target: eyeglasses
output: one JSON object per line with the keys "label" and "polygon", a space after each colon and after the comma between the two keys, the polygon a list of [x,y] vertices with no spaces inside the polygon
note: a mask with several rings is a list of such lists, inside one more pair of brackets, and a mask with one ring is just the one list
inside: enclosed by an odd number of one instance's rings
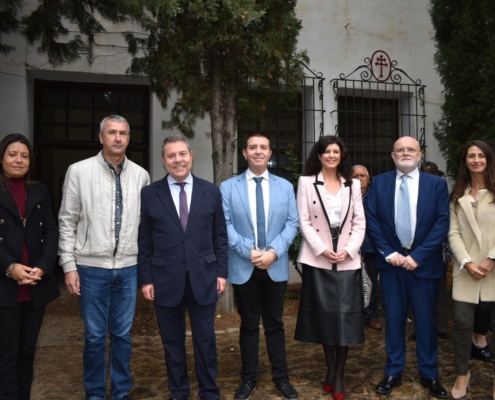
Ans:
{"label": "eyeglasses", "polygon": [[419,151],[421,151],[414,148],[400,148],[396,150],[394,150],[394,152],[399,154],[403,154],[407,152],[407,153],[414,154]]}

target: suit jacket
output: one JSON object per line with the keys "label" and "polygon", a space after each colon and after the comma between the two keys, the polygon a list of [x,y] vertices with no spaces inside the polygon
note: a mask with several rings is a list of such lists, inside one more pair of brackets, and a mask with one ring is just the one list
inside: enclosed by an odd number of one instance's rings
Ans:
{"label": "suit jacket", "polygon": [[[320,172],[317,177],[313,176],[304,176],[299,179],[297,199],[297,205],[301,231],[303,238],[298,258],[298,262],[324,269],[332,269],[332,264],[320,254],[332,246],[332,237],[328,220],[329,211],[327,203],[323,178]],[[366,225],[359,180],[352,180],[352,200],[350,196],[350,191],[347,185],[342,187],[342,196],[341,223],[342,229],[338,240],[337,251],[346,250],[349,256],[343,263],[337,265],[337,271],[361,269],[359,250],[364,238]],[[341,177],[341,181],[344,186],[345,180]]]}
{"label": "suit jacket", "polygon": [[138,238],[138,276],[140,285],[154,284],[155,303],[162,306],[173,307],[179,304],[183,297],[186,279],[186,262],[189,269],[189,276],[192,289],[197,302],[201,305],[212,304],[218,300],[217,287],[217,277],[226,278],[228,273],[227,258],[227,232],[222,205],[222,198],[218,187],[211,183],[193,176],[193,188],[186,232],[183,230],[180,219],[173,201],[166,175],[166,177],[142,189],[141,194],[141,219]]}
{"label": "suit jacket", "polygon": [[460,270],[460,263],[466,258],[470,258],[479,265],[488,256],[495,257],[495,205],[491,193],[486,190],[480,190],[478,197],[477,216],[475,217],[468,188],[463,196],[458,201],[458,207],[455,213],[453,203],[450,204],[450,222],[449,241],[454,256],[453,279],[453,298],[458,301],[462,301],[476,304],[480,301],[495,301],[495,274],[493,270],[485,279],[477,280],[473,279],[466,270]]}
{"label": "suit jacket", "polygon": [[54,265],[56,260],[58,243],[58,230],[47,188],[43,183],[27,187],[26,222],[26,227],[23,226],[18,209],[8,189],[0,188],[0,307],[16,307],[19,286],[14,279],[6,277],[5,271],[12,262],[22,263],[22,253],[24,244],[26,240],[29,254],[29,267],[39,267],[46,273],[41,280],[31,288],[34,305],[38,308],[59,297],[60,293],[53,272]]}
{"label": "suit jacket", "polygon": [[[255,228],[252,220],[247,185],[246,172],[223,182],[221,188],[224,209],[228,232],[229,282],[235,284],[242,284],[249,280],[255,267],[250,260],[251,251],[255,242]],[[288,281],[289,275],[289,265],[288,250],[298,230],[298,220],[293,185],[284,179],[269,173],[269,198],[268,227],[266,235],[266,243],[276,251],[278,258],[273,263],[268,271],[270,278],[276,282]]]}
{"label": "suit jacket", "polygon": [[[420,278],[433,279],[440,279],[444,273],[442,254],[442,244],[445,240],[449,229],[449,197],[447,183],[444,179],[430,174],[426,174],[420,171],[418,200],[417,205],[417,216],[414,239],[411,248],[410,255],[420,266],[411,272]],[[376,267],[380,269],[397,268],[385,261],[385,257],[395,252],[406,255],[396,234],[395,219],[395,191],[397,180],[397,171],[393,170],[374,177],[368,195],[366,209],[367,231],[375,247],[377,256],[376,261]]]}

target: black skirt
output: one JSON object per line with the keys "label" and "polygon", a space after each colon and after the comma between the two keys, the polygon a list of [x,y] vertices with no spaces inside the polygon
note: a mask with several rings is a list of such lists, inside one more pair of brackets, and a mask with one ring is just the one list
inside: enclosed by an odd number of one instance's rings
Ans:
{"label": "black skirt", "polygon": [[295,340],[332,346],[344,346],[360,344],[364,343],[363,293],[362,286],[361,270],[341,271],[322,269],[303,264],[302,288],[295,335]]}

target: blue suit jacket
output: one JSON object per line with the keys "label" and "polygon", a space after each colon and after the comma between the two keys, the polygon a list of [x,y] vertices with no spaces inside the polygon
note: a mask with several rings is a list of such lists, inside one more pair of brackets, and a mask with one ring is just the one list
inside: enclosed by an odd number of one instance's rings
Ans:
{"label": "blue suit jacket", "polygon": [[217,286],[217,277],[226,278],[228,273],[227,256],[227,232],[220,191],[214,184],[193,176],[193,188],[187,227],[184,232],[172,198],[167,177],[141,189],[141,222],[139,228],[138,244],[139,248],[138,259],[139,285],[154,283],[155,303],[162,306],[173,307],[179,304],[183,296],[186,278],[186,261],[188,265],[191,286],[197,302],[202,306],[218,301]]}
{"label": "blue suit jacket", "polygon": [[[255,232],[250,209],[247,185],[246,172],[221,183],[221,190],[228,233],[228,255],[229,273],[228,282],[235,284],[243,284],[251,277],[254,267],[250,260],[251,251],[254,245],[255,237]],[[268,272],[271,279],[276,282],[287,281],[289,277],[288,264],[289,266],[288,250],[298,230],[298,218],[293,185],[284,179],[269,173],[269,188],[270,198],[268,218],[267,245],[273,247],[279,258],[274,262]]]}
{"label": "blue suit jacket", "polygon": [[[446,180],[436,176],[420,172],[417,211],[417,219],[414,240],[412,244],[410,255],[419,265],[412,273],[421,278],[433,279],[442,278],[444,271],[442,256],[442,245],[449,230],[449,196]],[[393,170],[374,177],[370,188],[365,206],[366,210],[367,232],[375,247],[377,256],[376,267],[380,269],[397,268],[385,261],[385,257],[395,252],[406,255],[396,234],[395,219],[395,192],[397,171]]]}

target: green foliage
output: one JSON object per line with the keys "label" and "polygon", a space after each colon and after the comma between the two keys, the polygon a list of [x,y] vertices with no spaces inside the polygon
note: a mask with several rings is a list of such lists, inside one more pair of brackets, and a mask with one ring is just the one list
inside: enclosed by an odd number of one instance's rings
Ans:
{"label": "green foliage", "polygon": [[0,53],[3,53],[5,55],[9,54],[14,48],[13,46],[3,43],[2,37],[2,33],[6,33],[17,32],[20,22],[17,15],[21,5],[21,0],[0,0]]}
{"label": "green foliage", "polygon": [[148,76],[153,90],[165,108],[173,90],[178,92],[180,100],[172,109],[172,120],[187,136],[192,136],[196,118],[205,116],[212,108],[214,101],[222,101],[224,109],[230,107],[225,101],[230,97],[234,100],[236,119],[245,116],[247,112],[266,107],[265,101],[269,93],[294,93],[302,78],[302,73],[298,66],[300,60],[308,61],[305,53],[296,54],[297,37],[302,24],[295,16],[295,0],[179,0],[163,2],[152,0],[138,0],[142,14],[134,16],[149,36],[128,34],[126,38],[130,51],[135,57],[129,70],[132,74],[143,74]]}
{"label": "green foliage", "polygon": [[[300,172],[303,162],[299,161],[299,160],[294,151],[294,144],[290,143],[289,146],[289,150],[286,151],[286,154],[291,165],[285,168],[288,172],[292,173],[293,178],[292,181],[294,188],[297,194],[297,187],[299,178],[302,174]],[[296,265],[297,265],[297,259],[300,249],[302,238],[301,232],[299,230],[293,242],[289,248],[288,253],[290,261]]]}
{"label": "green foliage", "polygon": [[435,30],[435,36],[437,51],[435,55],[437,70],[446,89],[446,97],[442,109],[443,113],[441,119],[434,127],[434,135],[447,162],[447,172],[456,177],[460,161],[460,151],[468,141],[476,139],[495,142],[495,2],[491,0],[431,0],[430,13]]}

